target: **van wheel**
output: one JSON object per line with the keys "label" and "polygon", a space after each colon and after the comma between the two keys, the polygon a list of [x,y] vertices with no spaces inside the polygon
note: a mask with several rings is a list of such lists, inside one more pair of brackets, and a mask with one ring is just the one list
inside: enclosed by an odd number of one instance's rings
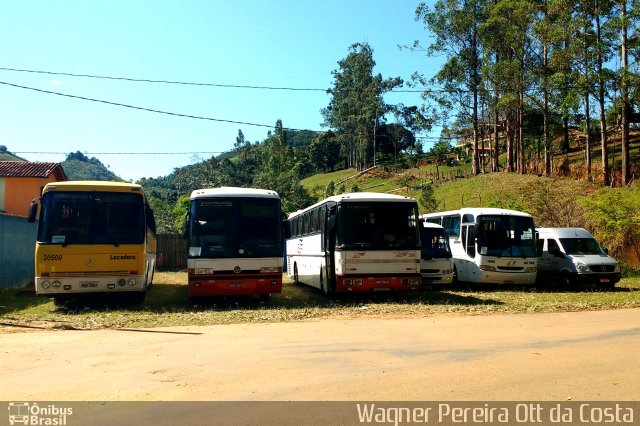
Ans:
{"label": "van wheel", "polygon": [[559,281],[561,286],[563,286],[568,287],[573,285],[574,283],[572,278],[568,273],[564,272],[560,275],[560,279]]}

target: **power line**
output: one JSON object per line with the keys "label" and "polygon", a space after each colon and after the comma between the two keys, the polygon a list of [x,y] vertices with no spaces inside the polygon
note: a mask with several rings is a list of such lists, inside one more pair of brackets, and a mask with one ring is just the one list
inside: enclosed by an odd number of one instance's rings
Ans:
{"label": "power line", "polygon": [[[0,81],[0,84],[12,87],[48,94],[94,102],[144,111],[156,113],[187,118],[219,122],[258,127],[273,128],[274,126],[270,125],[222,119],[171,112],[126,104],[103,100],[51,91]],[[283,127],[283,129],[295,131],[301,131],[304,129],[298,129]]]}
{"label": "power line", "polygon": [[[88,155],[186,155],[209,154],[223,154],[231,151],[193,151],[191,152],[82,152],[83,154]],[[14,154],[36,154],[59,155],[68,155],[68,152],[35,151],[15,151]]]}
{"label": "power line", "polygon": [[[26,73],[51,75],[98,79],[122,81],[161,84],[225,88],[240,89],[275,90],[286,91],[296,91],[319,92],[329,93],[332,89],[320,88],[303,88],[253,85],[245,85],[212,83],[190,82],[183,81],[164,80],[124,77],[85,74],[81,74],[65,72],[58,72],[42,70],[33,70],[4,67],[0,67],[0,71],[6,71]],[[436,89],[420,88],[422,89],[393,89],[388,92],[393,93],[420,93],[432,91],[436,92],[442,90]]]}
{"label": "power line", "polygon": [[193,86],[218,87],[223,88],[246,89],[278,90],[301,91],[321,91],[326,92],[326,89],[310,88],[276,87],[264,86],[242,85],[192,82],[147,79],[123,77],[95,75],[85,74],[77,74],[65,72],[58,72],[39,70],[18,69],[12,68],[0,67],[0,70],[7,71],[29,73],[53,75],[76,77],[99,79],[127,81],[132,82],[138,82],[162,84],[182,85]]}

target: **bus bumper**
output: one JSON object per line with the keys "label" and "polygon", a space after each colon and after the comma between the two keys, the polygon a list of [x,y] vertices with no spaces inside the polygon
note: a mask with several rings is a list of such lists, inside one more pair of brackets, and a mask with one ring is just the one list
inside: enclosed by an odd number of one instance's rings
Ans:
{"label": "bus bumper", "polygon": [[421,279],[420,275],[397,276],[385,276],[375,277],[350,275],[348,276],[336,276],[336,292],[342,293],[347,292],[361,293],[370,292],[399,292],[418,291],[421,287]]}
{"label": "bus bumper", "polygon": [[256,295],[274,293],[280,293],[282,289],[282,274],[270,276],[262,275],[258,277],[244,277],[240,276],[220,277],[207,277],[199,276],[197,277],[189,276],[189,293],[190,297],[221,296],[235,296]]}
{"label": "bus bumper", "polygon": [[145,284],[143,275],[129,275],[125,276],[102,276],[80,277],[35,277],[35,289],[37,295],[50,295],[69,294],[92,293],[131,292],[141,292],[145,290]]}
{"label": "bus bumper", "polygon": [[490,272],[481,270],[479,274],[479,280],[475,280],[472,282],[478,282],[496,284],[534,284],[536,280],[536,272]]}

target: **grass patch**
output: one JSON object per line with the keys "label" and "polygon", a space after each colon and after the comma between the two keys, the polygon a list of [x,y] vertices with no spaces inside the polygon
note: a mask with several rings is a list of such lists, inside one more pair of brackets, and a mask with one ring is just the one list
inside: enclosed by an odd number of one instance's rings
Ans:
{"label": "grass patch", "polygon": [[439,315],[477,315],[501,313],[553,312],[631,308],[640,307],[640,276],[624,278],[613,291],[601,291],[586,289],[499,287],[484,289],[460,287],[393,296],[327,297],[319,291],[305,286],[295,287],[287,278],[281,294],[275,294],[270,302],[263,303],[254,298],[237,298],[190,301],[187,292],[185,273],[157,273],[155,283],[142,306],[131,306],[97,301],[72,309],[56,307],[51,299],[38,297],[32,294],[8,289],[0,290],[0,328],[10,331],[25,329],[87,329],[156,327],[221,324],[282,322],[331,318],[349,319],[364,318],[418,318]]}

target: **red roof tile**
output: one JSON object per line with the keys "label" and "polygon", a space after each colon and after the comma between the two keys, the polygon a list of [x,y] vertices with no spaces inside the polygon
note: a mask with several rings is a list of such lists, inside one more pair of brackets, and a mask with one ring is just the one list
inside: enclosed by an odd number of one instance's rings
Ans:
{"label": "red roof tile", "polygon": [[15,161],[0,161],[0,177],[28,177],[45,178],[53,174],[55,175],[58,181],[66,181],[66,175],[60,163],[48,162],[37,162]]}

